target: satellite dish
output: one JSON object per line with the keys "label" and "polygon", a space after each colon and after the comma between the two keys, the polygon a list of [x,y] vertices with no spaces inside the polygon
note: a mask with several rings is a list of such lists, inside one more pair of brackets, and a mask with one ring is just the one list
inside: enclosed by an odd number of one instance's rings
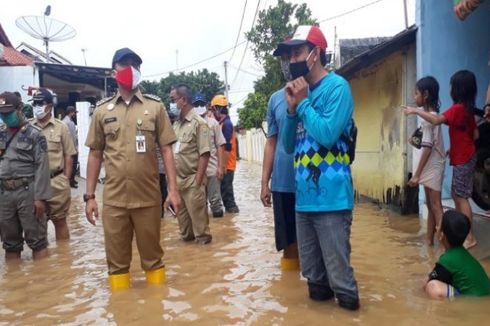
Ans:
{"label": "satellite dish", "polygon": [[77,34],[74,28],[67,24],[58,20],[48,17],[51,12],[51,6],[47,6],[43,16],[22,16],[16,19],[16,26],[31,36],[37,39],[43,40],[43,45],[45,45],[47,62],[50,62],[49,53],[49,43],[52,42],[68,40],[72,38]]}

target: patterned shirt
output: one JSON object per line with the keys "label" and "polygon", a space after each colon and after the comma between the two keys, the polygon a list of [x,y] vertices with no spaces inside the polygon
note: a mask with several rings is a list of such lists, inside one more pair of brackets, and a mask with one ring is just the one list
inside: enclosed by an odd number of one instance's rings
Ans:
{"label": "patterned shirt", "polygon": [[282,142],[287,152],[294,152],[294,159],[296,190],[296,211],[301,212],[324,212],[344,210],[351,210],[353,206],[353,188],[347,144],[339,137],[350,129],[352,124],[353,101],[349,85],[346,80],[332,72],[331,72],[315,85],[311,86],[308,97],[302,100],[298,105],[296,114],[288,115],[283,127]]}

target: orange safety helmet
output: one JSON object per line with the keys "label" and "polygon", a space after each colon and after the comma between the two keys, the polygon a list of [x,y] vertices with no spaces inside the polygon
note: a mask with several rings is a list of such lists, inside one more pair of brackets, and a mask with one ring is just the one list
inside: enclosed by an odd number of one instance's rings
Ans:
{"label": "orange safety helmet", "polygon": [[211,102],[211,106],[215,106],[226,107],[229,105],[228,98],[227,100],[226,96],[219,94],[221,95],[218,95],[214,96]]}

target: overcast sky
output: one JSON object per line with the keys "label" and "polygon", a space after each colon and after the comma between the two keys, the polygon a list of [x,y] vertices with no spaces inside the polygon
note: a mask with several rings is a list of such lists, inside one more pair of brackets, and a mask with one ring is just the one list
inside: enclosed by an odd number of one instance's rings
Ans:
{"label": "overcast sky", "polygon": [[[15,25],[15,21],[19,16],[30,15],[43,15],[46,5],[51,5],[51,17],[69,23],[78,33],[73,39],[62,42],[51,42],[50,48],[68,59],[74,64],[84,65],[82,49],[86,49],[85,55],[88,66],[109,67],[115,50],[122,47],[130,47],[143,58],[142,75],[148,79],[158,79],[165,76],[165,72],[190,65],[233,47],[236,40],[245,0],[189,0],[167,1],[141,0],[136,1],[94,0],[74,1],[52,0],[48,1],[32,0],[22,0],[22,5],[1,6],[0,15],[0,22],[15,48],[23,41],[43,51],[42,41],[33,38],[23,32]],[[296,1],[292,3],[307,3],[314,17],[320,21],[330,19],[320,25],[327,38],[329,47],[333,46],[334,29],[336,25],[338,38],[355,38],[393,35],[405,29],[403,5],[403,0],[384,0],[339,18],[329,19],[335,16],[370,3],[375,0],[350,0],[346,1],[318,0]],[[245,54],[242,67],[246,72],[236,73],[245,49],[245,44],[237,47],[231,60],[228,76],[231,85],[230,101],[240,107],[246,94],[253,90],[253,82],[261,72],[249,49]],[[248,0],[242,30],[239,37],[239,42],[246,40],[243,33],[251,28],[257,3],[260,10],[276,4],[276,0]],[[230,60],[233,51],[228,51],[222,55],[188,69],[190,71],[205,68],[218,73],[224,79],[223,61]],[[409,26],[415,22],[415,0],[407,0],[408,7]]]}

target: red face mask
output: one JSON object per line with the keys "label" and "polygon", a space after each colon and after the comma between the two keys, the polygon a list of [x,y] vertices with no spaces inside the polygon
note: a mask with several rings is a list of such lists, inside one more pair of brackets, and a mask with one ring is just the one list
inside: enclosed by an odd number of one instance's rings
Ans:
{"label": "red face mask", "polygon": [[131,66],[129,66],[125,68],[116,72],[116,74],[115,78],[118,84],[123,88],[130,91],[136,89],[139,84],[141,80],[141,74],[138,70]]}

